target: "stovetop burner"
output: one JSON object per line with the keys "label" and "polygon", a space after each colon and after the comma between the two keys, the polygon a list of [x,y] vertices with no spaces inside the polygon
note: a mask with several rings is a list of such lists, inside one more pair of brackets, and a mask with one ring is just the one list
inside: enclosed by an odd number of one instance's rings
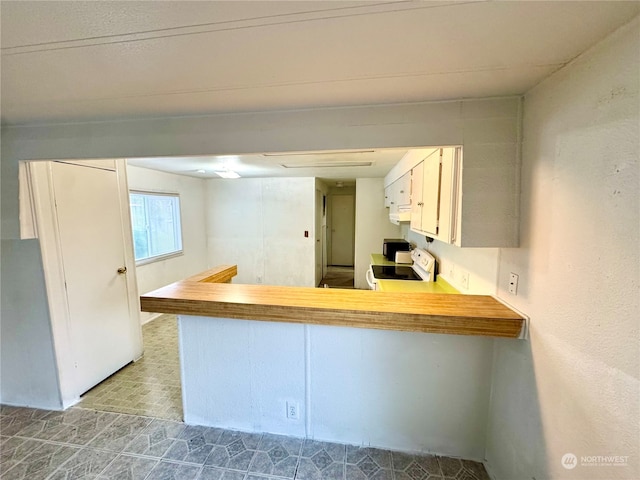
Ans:
{"label": "stovetop burner", "polygon": [[384,280],[388,279],[403,280],[410,280],[420,281],[424,280],[416,274],[412,267],[408,266],[392,266],[372,265],[373,274],[375,278]]}

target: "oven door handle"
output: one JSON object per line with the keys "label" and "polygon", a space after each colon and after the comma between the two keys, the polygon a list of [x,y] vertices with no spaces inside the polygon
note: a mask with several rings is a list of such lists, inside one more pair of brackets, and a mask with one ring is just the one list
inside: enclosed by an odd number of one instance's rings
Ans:
{"label": "oven door handle", "polygon": [[374,290],[376,289],[375,278],[373,275],[373,272],[371,268],[366,271],[366,280],[370,288],[370,289]]}

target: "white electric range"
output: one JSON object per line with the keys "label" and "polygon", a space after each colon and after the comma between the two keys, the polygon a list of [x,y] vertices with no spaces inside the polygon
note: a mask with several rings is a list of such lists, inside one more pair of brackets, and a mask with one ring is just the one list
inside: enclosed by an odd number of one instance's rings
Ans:
{"label": "white electric range", "polygon": [[413,261],[413,265],[371,265],[366,274],[367,282],[371,290],[377,290],[377,281],[382,280],[428,281],[434,281],[435,258],[425,250],[417,248],[411,252],[411,257]]}

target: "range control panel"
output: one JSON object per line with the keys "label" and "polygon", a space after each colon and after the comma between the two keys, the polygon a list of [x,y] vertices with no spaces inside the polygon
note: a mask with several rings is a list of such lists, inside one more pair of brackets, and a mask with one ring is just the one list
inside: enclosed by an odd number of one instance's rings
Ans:
{"label": "range control panel", "polygon": [[415,266],[416,266],[432,278],[434,268],[435,264],[435,258],[429,253],[425,250],[417,248],[412,251],[412,257]]}

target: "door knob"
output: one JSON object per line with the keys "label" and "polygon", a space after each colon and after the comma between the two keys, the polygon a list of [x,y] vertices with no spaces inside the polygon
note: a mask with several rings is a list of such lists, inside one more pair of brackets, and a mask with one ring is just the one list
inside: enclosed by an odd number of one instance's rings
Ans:
{"label": "door knob", "polygon": [[118,268],[117,271],[118,274],[124,274],[128,271],[127,270],[126,266],[125,266]]}

